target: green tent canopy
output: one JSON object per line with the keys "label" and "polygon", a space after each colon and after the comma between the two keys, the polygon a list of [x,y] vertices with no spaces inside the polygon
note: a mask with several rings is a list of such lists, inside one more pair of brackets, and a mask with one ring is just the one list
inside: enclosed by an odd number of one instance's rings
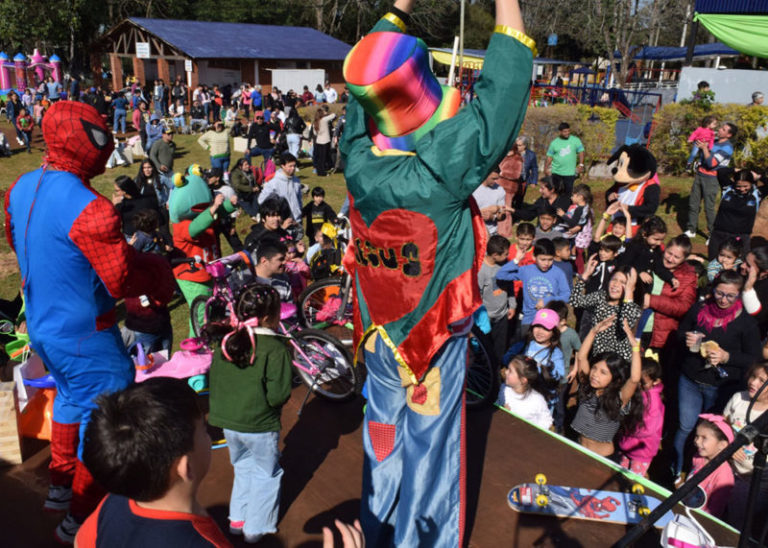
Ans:
{"label": "green tent canopy", "polygon": [[768,16],[762,15],[720,14],[696,13],[694,19],[699,22],[720,41],[733,48],[747,55],[768,58]]}

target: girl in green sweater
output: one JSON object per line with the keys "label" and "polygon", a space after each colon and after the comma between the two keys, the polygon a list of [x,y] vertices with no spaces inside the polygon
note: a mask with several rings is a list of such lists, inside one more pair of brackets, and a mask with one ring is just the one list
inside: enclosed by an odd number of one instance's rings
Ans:
{"label": "girl in green sweater", "polygon": [[257,542],[263,535],[276,532],[282,471],[280,466],[278,445],[281,409],[290,396],[292,375],[290,355],[286,346],[274,331],[278,324],[280,315],[280,296],[271,286],[252,284],[245,287],[240,294],[236,308],[237,319],[234,328],[229,321],[211,321],[205,326],[204,337],[213,344],[214,355],[210,373],[210,405],[209,424],[222,428],[228,445],[231,462],[234,468],[234,478],[229,510],[230,530],[233,534],[243,534],[247,543]]}

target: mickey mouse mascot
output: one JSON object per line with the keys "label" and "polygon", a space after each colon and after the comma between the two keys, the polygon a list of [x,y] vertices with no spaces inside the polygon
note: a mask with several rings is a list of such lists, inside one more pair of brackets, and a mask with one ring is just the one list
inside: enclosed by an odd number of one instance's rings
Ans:
{"label": "mickey mouse mascot", "polygon": [[423,40],[404,34],[413,0],[397,0],[392,10],[348,53],[343,72],[351,94],[342,146],[350,199],[353,243],[345,261],[353,275],[356,292],[354,321],[357,350],[364,353],[367,372],[368,402],[364,426],[364,469],[361,522],[369,546],[457,546],[462,542],[464,523],[464,389],[468,334],[472,313],[482,304],[476,277],[485,251],[485,228],[471,195],[511,147],[526,113],[531,78],[534,43],[525,33],[517,0],[496,0],[496,27],[484,61],[483,73],[474,86],[477,98],[459,112],[460,98],[457,89],[440,86],[428,66],[429,53]]}
{"label": "mickey mouse mascot", "polygon": [[61,101],[53,104],[41,124],[48,151],[42,167],[19,177],[5,195],[6,237],[17,255],[26,305],[26,319],[32,347],[49,369],[57,384],[52,423],[50,477],[51,485],[45,507],[50,510],[71,510],[55,531],[59,541],[71,543],[82,521],[96,506],[103,493],[79,458],[78,448],[96,398],[101,393],[122,389],[134,381],[134,368],[116,325],[115,300],[127,296],[151,295],[152,273],[164,271],[155,264],[161,257],[135,253],[122,236],[120,218],[110,201],[96,192],[90,185],[91,178],[102,173],[113,148],[112,136],[96,109],[81,102]]}
{"label": "mickey mouse mascot", "polygon": [[628,237],[634,235],[643,220],[655,214],[660,202],[660,186],[657,171],[657,163],[653,154],[641,145],[634,144],[629,146],[623,145],[616,151],[608,161],[608,165],[617,162],[612,169],[614,184],[606,192],[606,202],[608,206],[617,201],[627,205],[632,223],[632,232],[628,232]]}

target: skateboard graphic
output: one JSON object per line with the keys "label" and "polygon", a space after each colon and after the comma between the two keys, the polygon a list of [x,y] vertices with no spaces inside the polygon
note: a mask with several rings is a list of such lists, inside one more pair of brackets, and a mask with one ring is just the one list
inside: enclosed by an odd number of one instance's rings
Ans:
{"label": "skateboard graphic", "polygon": [[[512,509],[521,513],[547,515],[563,518],[581,519],[618,524],[637,524],[661,503],[659,499],[644,494],[644,488],[638,484],[633,485],[631,493],[551,485],[546,485],[546,477],[542,474],[536,474],[535,483],[520,484],[511,489],[507,497],[508,504]],[[674,518],[673,512],[667,512],[653,525],[658,528],[662,528]]]}

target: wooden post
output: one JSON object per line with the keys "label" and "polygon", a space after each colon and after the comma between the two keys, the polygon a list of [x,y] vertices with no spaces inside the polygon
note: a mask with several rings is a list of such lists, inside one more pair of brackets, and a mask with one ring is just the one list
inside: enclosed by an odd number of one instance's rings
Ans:
{"label": "wooden post", "polygon": [[123,85],[123,78],[122,63],[120,57],[115,53],[110,53],[110,69],[112,73],[112,89],[117,90],[122,89]]}
{"label": "wooden post", "polygon": [[18,418],[15,386],[15,382],[2,382],[0,385],[0,465],[7,465],[20,464],[22,460],[19,430],[18,425]]}
{"label": "wooden post", "polygon": [[144,63],[143,59],[134,56],[132,57],[133,71],[133,76],[138,79],[139,85],[143,87],[146,83],[145,76],[145,70]]}

